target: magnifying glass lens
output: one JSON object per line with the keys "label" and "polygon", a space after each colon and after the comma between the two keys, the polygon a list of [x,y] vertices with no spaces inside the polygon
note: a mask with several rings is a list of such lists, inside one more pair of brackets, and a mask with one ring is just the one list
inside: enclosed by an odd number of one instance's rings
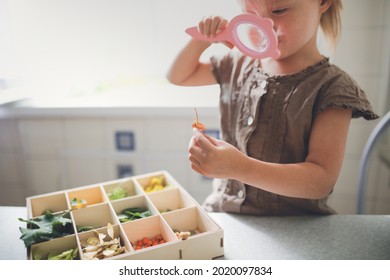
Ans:
{"label": "magnifying glass lens", "polygon": [[268,46],[268,42],[266,34],[258,27],[255,25],[248,23],[243,23],[238,25],[236,30],[237,32],[237,36],[240,41],[244,46],[252,51],[262,53],[266,50]]}

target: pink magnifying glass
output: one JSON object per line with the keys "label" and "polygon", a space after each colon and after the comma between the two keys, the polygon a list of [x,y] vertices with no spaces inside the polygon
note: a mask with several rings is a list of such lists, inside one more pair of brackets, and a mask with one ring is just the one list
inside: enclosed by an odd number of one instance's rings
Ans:
{"label": "pink magnifying glass", "polygon": [[245,13],[247,14],[242,14],[235,17],[230,21],[227,28],[221,33],[212,38],[206,36],[200,33],[196,26],[186,29],[186,33],[196,39],[211,42],[229,42],[244,54],[253,58],[260,59],[268,57],[277,58],[281,55],[278,49],[278,42],[277,37],[273,28],[273,21],[269,18],[262,18],[253,14]]}

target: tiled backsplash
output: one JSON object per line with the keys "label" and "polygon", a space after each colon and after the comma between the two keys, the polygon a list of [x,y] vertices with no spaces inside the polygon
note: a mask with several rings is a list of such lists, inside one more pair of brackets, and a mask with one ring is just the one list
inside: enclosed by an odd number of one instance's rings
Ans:
{"label": "tiled backsplash", "polygon": [[[109,117],[105,118],[38,118],[0,119],[0,130],[9,132],[0,138],[0,188],[3,194],[0,198],[0,205],[25,205],[25,197],[58,190],[150,172],[165,169],[175,176],[200,203],[211,190],[211,180],[205,180],[199,175],[192,171],[188,162],[188,144],[192,134],[191,125],[193,121],[193,115],[163,118],[160,116],[150,117],[147,112],[144,117],[130,118]],[[214,116],[202,117],[202,121],[208,125],[212,136],[219,136],[217,108]]]}

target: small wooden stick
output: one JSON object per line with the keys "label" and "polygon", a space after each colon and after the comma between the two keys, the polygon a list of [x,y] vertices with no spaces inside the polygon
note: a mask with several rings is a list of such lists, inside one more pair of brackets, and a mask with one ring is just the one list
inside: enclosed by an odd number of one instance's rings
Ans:
{"label": "small wooden stick", "polygon": [[196,128],[202,131],[205,131],[206,129],[205,125],[199,122],[198,115],[196,108],[195,109],[195,121],[192,125],[192,128]]}

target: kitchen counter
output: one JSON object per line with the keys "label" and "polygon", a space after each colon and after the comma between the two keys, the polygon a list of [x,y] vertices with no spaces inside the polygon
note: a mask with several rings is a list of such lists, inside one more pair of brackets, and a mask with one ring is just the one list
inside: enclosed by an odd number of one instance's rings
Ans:
{"label": "kitchen counter", "polygon": [[210,215],[224,230],[225,242],[225,259],[237,259],[241,260],[248,259],[289,260],[379,260],[390,260],[390,216],[384,215],[339,215],[323,216],[261,217],[236,215],[221,213],[215,213]]}
{"label": "kitchen counter", "polygon": [[56,89],[41,89],[25,88],[5,91],[0,98],[0,118],[25,117],[66,116],[138,116],[147,114],[151,115],[178,116],[189,114],[193,115],[193,107],[203,108],[202,116],[209,114],[216,115],[219,101],[219,87],[215,85],[199,87],[191,87],[177,86],[166,83],[157,83],[148,85],[124,87],[100,93],[100,92],[79,94],[57,94]]}
{"label": "kitchen counter", "polygon": [[[286,260],[290,259],[297,260],[307,260],[311,259],[322,260],[338,259],[343,260],[390,260],[390,216],[384,215],[346,215],[290,217],[264,217],[246,216],[222,213],[210,213],[211,217],[224,229],[224,245],[225,255],[222,259],[232,259],[243,260],[247,259]],[[18,221],[19,217],[26,218],[27,212],[25,207],[0,207],[0,218],[2,242],[0,244],[0,260],[26,260],[26,251],[20,238],[19,226],[26,225]]]}

